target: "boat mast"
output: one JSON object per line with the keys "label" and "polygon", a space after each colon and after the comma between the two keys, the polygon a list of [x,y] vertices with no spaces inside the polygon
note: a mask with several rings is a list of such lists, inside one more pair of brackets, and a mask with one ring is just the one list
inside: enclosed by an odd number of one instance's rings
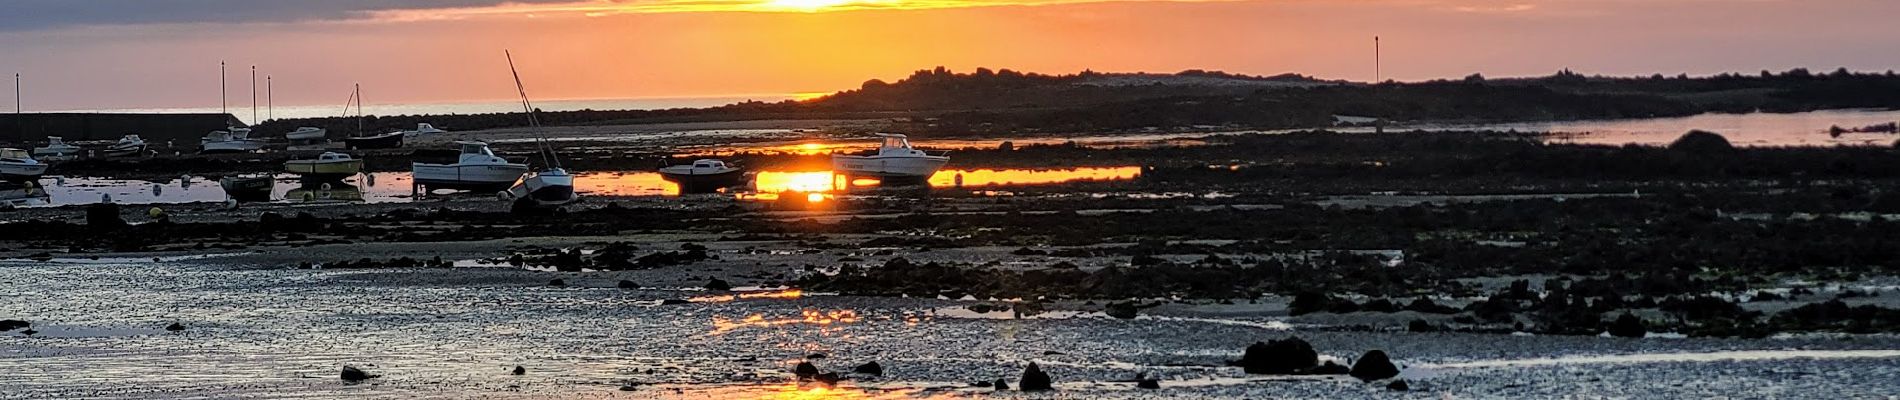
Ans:
{"label": "boat mast", "polygon": [[504,50],[504,54],[507,58],[513,78],[514,78],[524,111],[528,116],[531,128],[535,130],[537,137],[537,150],[544,157],[544,162],[554,168],[560,168],[559,160],[548,143],[538,121],[531,102],[525,92],[525,87],[513,62],[511,52]]}
{"label": "boat mast", "polygon": [[[362,107],[362,97],[360,93],[360,83],[354,85],[355,87],[353,97],[355,98],[357,111],[357,116],[356,120],[358,129],[358,135],[362,137],[364,133]],[[346,104],[346,113],[349,107]]]}
{"label": "boat mast", "polygon": [[255,87],[257,70],[255,65],[251,67],[250,89],[251,99],[251,106],[253,114],[252,124],[258,123],[257,91],[256,93]]}
{"label": "boat mast", "polygon": [[21,73],[15,73],[15,89],[16,117],[22,115],[21,94]]}
{"label": "boat mast", "polygon": [[221,113],[228,114],[228,91],[226,81],[226,63],[222,60],[220,63],[220,83]]}
{"label": "boat mast", "polygon": [[272,76],[266,75],[267,90],[266,93],[267,109],[266,118],[270,120],[274,120],[274,87],[272,83]]}

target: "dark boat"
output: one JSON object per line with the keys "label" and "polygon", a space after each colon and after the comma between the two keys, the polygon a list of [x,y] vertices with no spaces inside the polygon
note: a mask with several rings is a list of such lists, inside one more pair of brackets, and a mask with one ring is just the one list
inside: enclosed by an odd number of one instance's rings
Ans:
{"label": "dark boat", "polygon": [[689,165],[682,165],[662,167],[659,171],[663,179],[680,185],[682,193],[706,193],[715,192],[719,189],[746,184],[747,176],[743,168],[729,166],[722,161],[705,159],[696,161]]}
{"label": "dark boat", "polygon": [[240,202],[269,202],[274,191],[275,177],[268,175],[259,175],[257,176],[231,176],[220,179],[220,184],[229,197]]}
{"label": "dark boat", "polygon": [[345,138],[344,141],[348,149],[385,149],[400,148],[403,146],[404,134],[401,132],[391,132],[386,134],[371,136]]}

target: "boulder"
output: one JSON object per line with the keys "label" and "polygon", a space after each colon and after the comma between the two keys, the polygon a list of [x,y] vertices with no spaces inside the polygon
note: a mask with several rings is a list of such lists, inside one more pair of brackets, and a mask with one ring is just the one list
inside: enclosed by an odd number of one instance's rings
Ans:
{"label": "boulder", "polygon": [[861,374],[874,375],[881,376],[884,371],[882,367],[879,363],[873,361],[858,366],[854,368],[853,372]]}
{"label": "boulder", "polygon": [[164,328],[167,331],[171,331],[173,332],[185,330],[185,328],[182,324],[174,322]]}
{"label": "boulder", "polygon": [[620,280],[618,283],[618,289],[639,289],[639,285],[633,281],[627,280]]}
{"label": "boulder", "polygon": [[548,282],[547,286],[554,287],[562,287],[566,286],[565,280],[556,278],[558,279],[553,279]]}
{"label": "boulder", "polygon": [[1350,375],[1361,380],[1370,381],[1385,379],[1397,376],[1400,371],[1382,350],[1371,350],[1364,354],[1358,361],[1353,364]]}
{"label": "boulder", "polygon": [[726,291],[731,290],[732,286],[727,282],[717,278],[713,278],[703,287],[709,290]]}
{"label": "boulder", "polygon": [[661,301],[661,305],[673,305],[690,304],[690,301],[682,299],[665,299]]}
{"label": "boulder", "polygon": [[1011,389],[1007,383],[1004,379],[999,378],[994,381],[992,385],[993,389],[997,391],[1005,391]]}
{"label": "boulder", "polygon": [[525,375],[526,371],[524,367],[518,365],[513,368],[511,372],[512,375]]}
{"label": "boulder", "polygon": [[358,368],[346,365],[342,368],[340,376],[343,381],[350,382],[357,382],[378,377],[378,375],[370,374]]}
{"label": "boulder", "polygon": [[0,332],[12,331],[12,330],[28,328],[32,325],[30,322],[19,320],[0,320]]}
{"label": "boulder", "polygon": [[1402,379],[1398,379],[1400,380],[1395,380],[1387,384],[1386,388],[1396,391],[1409,391],[1410,387],[1408,382]]}
{"label": "boulder", "polygon": [[1139,308],[1134,302],[1117,302],[1111,303],[1105,306],[1104,312],[1109,316],[1120,319],[1133,319],[1137,317]]}
{"label": "boulder", "polygon": [[1308,370],[1308,374],[1319,375],[1344,375],[1351,373],[1351,368],[1334,362],[1329,360],[1319,366]]}
{"label": "boulder", "polygon": [[813,376],[812,379],[827,386],[833,386],[844,379],[836,372],[825,372]]}
{"label": "boulder", "polygon": [[817,376],[820,372],[818,368],[813,364],[809,362],[800,362],[795,367],[793,372],[798,377],[808,379]]}
{"label": "boulder", "polygon": [[1611,335],[1616,337],[1633,338],[1641,338],[1646,336],[1646,327],[1643,321],[1639,317],[1626,313],[1617,318],[1608,327],[1607,332]]}
{"label": "boulder", "polygon": [[1242,359],[1229,364],[1242,367],[1248,374],[1293,374],[1300,373],[1312,368],[1318,364],[1318,354],[1308,342],[1296,337],[1291,337],[1281,340],[1272,340],[1268,342],[1257,342],[1246,349]]}
{"label": "boulder", "polygon": [[1730,152],[1734,150],[1734,146],[1726,138],[1719,134],[1700,130],[1692,130],[1683,135],[1669,145],[1668,150],[1699,154],[1717,154]]}
{"label": "boulder", "polygon": [[1031,362],[1025,369],[1019,383],[1019,390],[1025,392],[1053,390],[1052,381],[1051,377],[1040,369],[1038,364]]}
{"label": "boulder", "polygon": [[1142,389],[1159,389],[1160,387],[1158,379],[1151,378],[1144,376],[1137,376],[1136,387]]}

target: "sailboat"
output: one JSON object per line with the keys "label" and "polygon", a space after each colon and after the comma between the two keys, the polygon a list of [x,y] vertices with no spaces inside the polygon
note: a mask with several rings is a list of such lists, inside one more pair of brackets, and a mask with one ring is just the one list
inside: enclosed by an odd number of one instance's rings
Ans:
{"label": "sailboat", "polygon": [[[224,130],[212,131],[201,139],[201,154],[234,153],[252,152],[263,149],[267,143],[263,140],[253,139],[249,137],[252,130],[246,127],[231,126]],[[221,99],[221,109],[228,117],[228,103],[224,97],[225,85],[224,76],[225,64],[221,62],[220,67]],[[255,115],[255,104],[253,104],[253,112]]]}
{"label": "sailboat", "polygon": [[543,159],[543,165],[541,169],[529,173],[521,182],[504,193],[504,197],[513,200],[516,208],[553,208],[577,201],[578,197],[574,190],[574,177],[561,168],[558,156],[554,151],[541,130],[531,102],[525,93],[525,88],[513,63],[511,54],[505,51],[525,113],[528,117],[531,129],[535,129],[537,136],[536,147]]}
{"label": "sailboat", "polygon": [[[399,148],[403,146],[404,136],[401,132],[394,132],[377,135],[363,135],[364,131],[363,127],[362,98],[359,85],[357,85],[351,96],[351,102],[355,105],[357,112],[358,136],[349,137],[344,139],[347,149],[386,149]],[[347,113],[350,103],[346,103],[345,114]]]}

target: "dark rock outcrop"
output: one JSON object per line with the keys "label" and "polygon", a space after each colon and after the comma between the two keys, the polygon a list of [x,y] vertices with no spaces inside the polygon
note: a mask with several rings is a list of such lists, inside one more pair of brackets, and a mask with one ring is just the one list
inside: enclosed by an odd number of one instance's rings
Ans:
{"label": "dark rock outcrop", "polygon": [[878,362],[873,361],[858,366],[854,368],[853,372],[861,374],[874,375],[881,376],[884,372],[883,368]]}
{"label": "dark rock outcrop", "polygon": [[1051,377],[1040,369],[1038,364],[1031,362],[1024,370],[1019,385],[1019,390],[1027,392],[1038,391],[1046,391],[1053,390],[1052,381]]}
{"label": "dark rock outcrop", "polygon": [[840,374],[836,372],[826,372],[812,376],[813,380],[827,386],[833,386],[843,380]]}
{"label": "dark rock outcrop", "polygon": [[1007,383],[1004,379],[999,379],[995,380],[992,384],[993,389],[997,391],[1005,391],[1011,389]]}
{"label": "dark rock outcrop", "polygon": [[703,287],[709,290],[727,291],[732,289],[732,286],[727,282],[717,278],[713,278]]}
{"label": "dark rock outcrop", "polygon": [[379,375],[370,374],[356,367],[346,365],[342,368],[340,376],[343,381],[350,382],[357,382],[378,377]]}
{"label": "dark rock outcrop", "polygon": [[797,377],[807,379],[812,378],[820,374],[819,369],[813,364],[809,362],[799,362],[794,368],[794,373]]}
{"label": "dark rock outcrop", "polygon": [[513,368],[511,372],[512,375],[525,375],[526,371],[524,367],[518,365]]}
{"label": "dark rock outcrop", "polygon": [[1108,304],[1105,307],[1104,312],[1109,316],[1120,319],[1133,319],[1137,317],[1139,308],[1134,302],[1117,302]]}
{"label": "dark rock outcrop", "polygon": [[19,320],[0,320],[0,332],[12,331],[12,330],[28,328],[32,325],[30,322]]}
{"label": "dark rock outcrop", "polygon": [[1351,368],[1329,360],[1321,365],[1308,370],[1307,374],[1318,375],[1343,375],[1351,373]]}
{"label": "dark rock outcrop", "polygon": [[109,230],[122,228],[128,225],[120,214],[120,206],[115,203],[99,203],[86,206],[86,219],[88,227],[97,230]]}
{"label": "dark rock outcrop", "polygon": [[1308,342],[1296,337],[1290,337],[1286,339],[1257,342],[1247,348],[1241,360],[1229,364],[1242,367],[1248,374],[1294,374],[1304,372],[1318,365],[1318,354]]}
{"label": "dark rock outcrop", "polygon": [[1353,364],[1350,375],[1361,380],[1370,381],[1385,379],[1397,376],[1400,371],[1382,350],[1372,350],[1364,354],[1359,360]]}
{"label": "dark rock outcrop", "polygon": [[175,332],[185,330],[185,328],[182,324],[174,322],[164,328],[167,331]]}
{"label": "dark rock outcrop", "polygon": [[565,280],[561,279],[551,279],[547,284],[547,286],[554,287],[562,287],[566,286]]}
{"label": "dark rock outcrop", "polygon": [[1396,391],[1409,391],[1410,387],[1408,382],[1402,379],[1398,380],[1395,380],[1387,384],[1386,388]]}
{"label": "dark rock outcrop", "polygon": [[1693,130],[1683,135],[1669,145],[1668,150],[1677,151],[1695,154],[1719,154],[1731,152],[1735,149],[1731,142],[1721,135],[1713,132],[1698,130]]}
{"label": "dark rock outcrop", "polygon": [[1641,338],[1646,336],[1647,330],[1643,321],[1638,317],[1631,314],[1625,313],[1613,321],[1609,326],[1607,330],[1609,334],[1616,337],[1633,338]]}
{"label": "dark rock outcrop", "polygon": [[620,280],[616,286],[620,289],[639,289],[639,285],[633,281],[627,280]]}

